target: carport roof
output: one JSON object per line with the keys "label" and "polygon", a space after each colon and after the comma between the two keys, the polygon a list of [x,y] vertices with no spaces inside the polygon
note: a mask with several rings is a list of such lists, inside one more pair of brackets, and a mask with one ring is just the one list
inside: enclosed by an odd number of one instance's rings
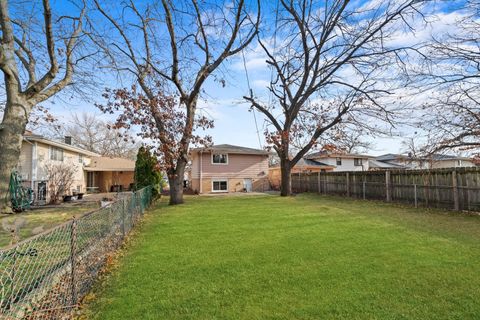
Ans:
{"label": "carport roof", "polygon": [[86,171],[134,171],[135,167],[135,161],[127,159],[115,157],[93,157],[90,164],[83,169]]}

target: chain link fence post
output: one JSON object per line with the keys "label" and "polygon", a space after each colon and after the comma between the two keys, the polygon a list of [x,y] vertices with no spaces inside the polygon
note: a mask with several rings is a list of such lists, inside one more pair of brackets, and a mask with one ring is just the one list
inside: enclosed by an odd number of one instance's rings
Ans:
{"label": "chain link fence post", "polygon": [[121,221],[122,219],[121,223],[122,235],[124,239],[126,235],[125,224],[125,198],[122,198],[122,204]]}
{"label": "chain link fence post", "polygon": [[76,263],[76,254],[77,232],[77,221],[75,217],[75,215],[72,220],[70,232],[70,252],[71,274],[71,287],[72,293],[71,291],[72,306],[76,304],[77,300],[76,293],[76,287],[75,289],[76,283],[75,275]]}

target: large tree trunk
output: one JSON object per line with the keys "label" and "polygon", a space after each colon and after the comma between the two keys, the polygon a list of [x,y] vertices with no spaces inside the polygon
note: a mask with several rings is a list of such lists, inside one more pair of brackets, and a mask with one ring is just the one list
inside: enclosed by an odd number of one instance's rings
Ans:
{"label": "large tree trunk", "polygon": [[292,194],[291,175],[291,167],[290,162],[289,160],[282,157],[281,160],[281,196],[289,196]]}
{"label": "large tree trunk", "polygon": [[2,123],[0,129],[0,212],[12,213],[8,187],[9,188],[10,175],[17,165],[19,160],[23,136],[27,122],[27,115],[31,112],[31,107],[26,102],[19,99],[13,99],[9,97],[5,106],[5,111]]}
{"label": "large tree trunk", "polygon": [[169,205],[176,205],[184,203],[183,194],[183,189],[184,175],[186,164],[185,160],[179,160],[175,169],[172,169],[168,176],[170,191],[169,193],[170,195]]}

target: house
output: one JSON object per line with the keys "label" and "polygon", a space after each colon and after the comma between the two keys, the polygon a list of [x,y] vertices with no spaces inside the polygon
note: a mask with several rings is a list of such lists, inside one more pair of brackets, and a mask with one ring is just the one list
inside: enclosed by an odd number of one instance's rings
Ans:
{"label": "house", "polygon": [[434,154],[429,157],[414,157],[408,154],[391,154],[391,153],[376,157],[375,161],[385,164],[392,165],[397,165],[401,166],[406,169],[436,169],[445,168],[468,167],[474,167],[475,165],[474,161],[470,158],[451,155],[438,154]]}
{"label": "house", "polygon": [[329,166],[334,167],[333,171],[369,171],[369,159],[372,159],[373,157],[366,155],[351,153],[341,153],[320,151],[309,154],[304,157],[307,159],[319,161]]}
{"label": "house", "polygon": [[[329,165],[319,161],[310,159],[302,158],[295,165],[291,170],[291,174],[308,173],[314,173],[331,171],[335,171],[335,166]],[[281,184],[281,169],[279,165],[274,166],[269,168],[269,177],[270,183],[272,188],[276,190],[280,188]]]}
{"label": "house", "polygon": [[200,193],[237,192],[264,191],[270,188],[268,180],[268,162],[269,154],[267,151],[226,144],[221,144],[210,147],[202,148],[195,148],[191,150],[191,168],[189,174],[189,182],[193,191]]}
{"label": "house", "polygon": [[48,189],[47,173],[45,169],[45,165],[52,162],[57,163],[64,162],[76,168],[73,180],[72,188],[67,193],[74,191],[81,193],[91,191],[106,192],[110,191],[112,185],[122,185],[122,189],[128,189],[133,180],[133,173],[135,165],[134,161],[123,159],[112,159],[103,157],[99,154],[80,148],[73,146],[71,137],[65,137],[65,141],[61,142],[48,139],[40,135],[36,135],[30,132],[26,132],[23,139],[19,161],[17,165],[17,169],[25,186],[29,187],[34,191],[35,197],[34,201],[38,203],[48,201]]}

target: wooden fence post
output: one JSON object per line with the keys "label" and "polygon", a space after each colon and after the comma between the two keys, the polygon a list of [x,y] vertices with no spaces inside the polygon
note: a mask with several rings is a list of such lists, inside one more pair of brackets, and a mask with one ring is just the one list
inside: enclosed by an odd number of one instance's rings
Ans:
{"label": "wooden fence post", "polygon": [[414,184],[414,202],[415,208],[418,208],[417,191],[417,186],[418,185]]}
{"label": "wooden fence post", "polygon": [[363,180],[363,200],[366,200],[366,182],[367,181]]}
{"label": "wooden fence post", "polygon": [[385,173],[385,181],[386,197],[386,201],[389,202],[391,201],[390,183],[390,171],[387,170]]}
{"label": "wooden fence post", "polygon": [[454,210],[458,211],[460,210],[459,203],[458,182],[457,184],[457,175],[455,170],[453,170],[452,173],[452,184],[453,190],[454,206]]}
{"label": "wooden fence post", "polygon": [[350,197],[350,185],[349,172],[346,172],[346,189],[347,197]]}
{"label": "wooden fence post", "polygon": [[319,170],[317,177],[317,181],[318,193],[320,194],[321,192],[320,179],[321,181],[320,176],[320,172]]}
{"label": "wooden fence post", "polygon": [[324,184],[325,188],[324,189],[325,196],[327,194],[328,182],[328,175],[325,175]]}

